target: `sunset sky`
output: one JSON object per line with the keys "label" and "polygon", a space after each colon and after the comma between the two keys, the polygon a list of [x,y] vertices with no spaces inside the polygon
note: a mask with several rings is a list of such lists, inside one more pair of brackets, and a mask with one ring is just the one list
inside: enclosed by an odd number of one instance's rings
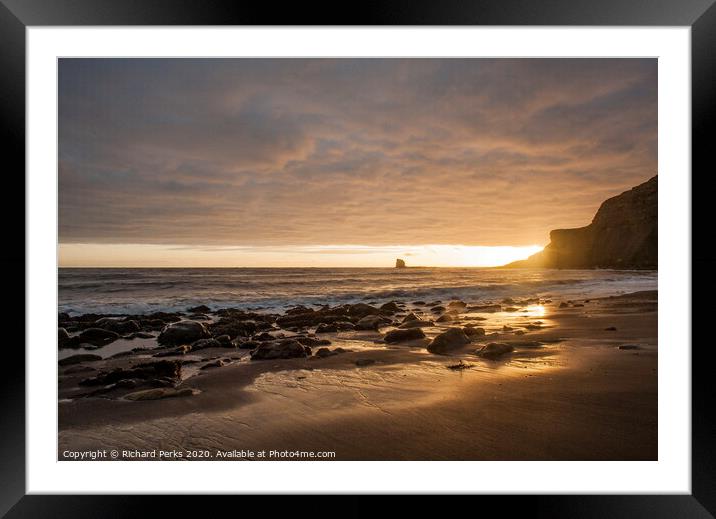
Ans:
{"label": "sunset sky", "polygon": [[547,243],[550,229],[587,225],[602,201],[657,174],[657,61],[653,59],[63,59],[59,60],[59,249],[61,266],[392,266],[398,256],[410,265],[481,266],[500,264],[532,254]]}

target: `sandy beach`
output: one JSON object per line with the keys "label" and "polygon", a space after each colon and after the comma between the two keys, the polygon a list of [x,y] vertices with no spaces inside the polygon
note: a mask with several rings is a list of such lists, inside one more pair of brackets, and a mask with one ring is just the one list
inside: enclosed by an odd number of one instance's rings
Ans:
{"label": "sandy beach", "polygon": [[[316,334],[315,326],[272,326],[254,334],[269,333],[271,344],[293,337],[312,345],[310,354],[297,358],[251,359],[251,338],[232,339],[231,345],[214,343],[198,351],[177,352],[177,345],[157,345],[156,332],[129,340],[121,338],[94,351],[60,348],[60,357],[101,352],[102,357],[59,366],[59,426],[58,459],[73,459],[74,453],[116,448],[120,459],[142,459],[142,453],[164,451],[157,459],[307,459],[305,452],[340,460],[657,460],[657,292],[650,291],[599,299],[547,300],[537,298],[505,301],[423,302],[396,301],[391,309],[376,313],[383,321],[373,330],[328,331]],[[171,384],[120,376],[113,382],[100,376],[154,362],[177,362],[182,372]],[[436,355],[426,348],[438,334],[455,329],[480,328],[485,332],[470,332],[469,342]],[[385,343],[386,334],[402,325],[409,314],[433,325],[419,327],[426,337]],[[485,355],[487,344],[507,345],[501,355]],[[218,315],[207,312],[207,327],[216,326]],[[270,458],[256,455],[260,451],[275,452]]]}

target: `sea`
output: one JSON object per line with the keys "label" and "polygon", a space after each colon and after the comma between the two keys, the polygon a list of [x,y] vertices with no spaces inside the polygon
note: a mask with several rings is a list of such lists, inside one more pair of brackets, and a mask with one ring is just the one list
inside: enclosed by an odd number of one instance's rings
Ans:
{"label": "sea", "polygon": [[185,311],[188,307],[204,304],[213,310],[232,307],[277,313],[298,305],[331,305],[360,302],[381,303],[393,300],[426,302],[458,300],[473,303],[501,300],[507,298],[541,297],[557,299],[591,298],[616,295],[645,290],[656,290],[658,286],[658,271],[574,270],[469,268],[428,268],[413,267],[404,269],[388,268],[60,268],[58,274],[58,311],[75,315],[87,313],[118,314],[146,314],[158,311]]}

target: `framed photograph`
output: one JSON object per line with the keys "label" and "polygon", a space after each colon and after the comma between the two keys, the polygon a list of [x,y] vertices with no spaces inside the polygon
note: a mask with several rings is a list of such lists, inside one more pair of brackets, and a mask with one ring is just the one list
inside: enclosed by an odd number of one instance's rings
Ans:
{"label": "framed photograph", "polygon": [[[9,516],[93,517],[99,507],[131,512],[134,494],[509,494],[507,510],[538,509],[548,517],[711,517],[716,507],[709,352],[694,341],[692,323],[704,322],[707,305],[692,304],[692,276],[705,292],[713,257],[693,237],[710,217],[691,198],[709,192],[704,183],[706,136],[712,121],[716,10],[709,1],[661,2],[651,9],[633,2],[555,2],[536,13],[520,2],[430,5],[387,3],[345,19],[314,8],[299,12],[181,2],[131,8],[120,2],[4,2],[0,6],[4,145],[26,177],[12,192],[26,192],[24,247],[8,248],[8,268],[24,271],[25,351],[9,351],[4,407],[2,512]],[[21,241],[16,209],[7,204],[8,232]],[[8,299],[8,318],[18,302]]]}

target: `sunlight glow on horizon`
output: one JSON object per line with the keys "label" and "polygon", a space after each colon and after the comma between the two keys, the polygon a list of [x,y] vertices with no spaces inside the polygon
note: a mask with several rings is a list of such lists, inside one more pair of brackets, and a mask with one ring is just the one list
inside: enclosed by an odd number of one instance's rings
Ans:
{"label": "sunlight glow on horizon", "polygon": [[242,246],[238,247],[136,244],[73,244],[58,245],[59,267],[278,267],[393,267],[397,258],[404,259],[408,267],[491,267],[504,265],[513,261],[524,259],[542,249],[540,245],[518,246],[478,246],[437,244],[433,245],[379,246],[355,245],[277,246]]}

